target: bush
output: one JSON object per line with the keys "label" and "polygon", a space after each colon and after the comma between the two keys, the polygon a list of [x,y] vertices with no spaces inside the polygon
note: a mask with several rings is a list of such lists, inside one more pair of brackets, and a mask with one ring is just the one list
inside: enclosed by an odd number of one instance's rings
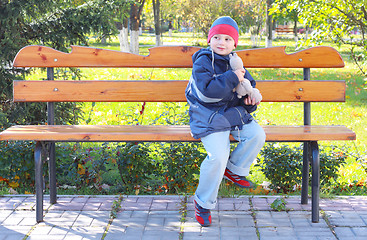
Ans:
{"label": "bush", "polygon": [[164,180],[165,182],[164,187],[168,193],[183,193],[194,192],[198,183],[200,171],[199,165],[206,155],[202,148],[200,143],[186,143],[181,142],[175,143],[161,144],[162,153],[161,154],[161,158],[163,159],[162,166],[162,173],[164,176]]}
{"label": "bush", "polygon": [[[157,194],[191,192],[195,190],[198,182],[200,169],[199,165],[205,155],[200,143],[162,143],[129,142],[120,144],[109,143],[105,143],[100,147],[92,147],[86,149],[77,144],[73,145],[62,145],[57,147],[57,163],[58,185],[64,185],[73,186],[77,189],[93,186],[95,190],[103,192],[101,186],[106,183],[112,185],[110,189],[113,193],[120,192],[127,194]],[[110,179],[114,179],[113,183]]]}
{"label": "bush", "polygon": [[299,148],[293,148],[293,149],[286,145],[277,145],[272,143],[270,144],[266,144],[260,152],[261,156],[261,160],[258,165],[263,173],[271,183],[270,187],[276,191],[286,193],[292,190],[293,186],[301,184],[302,160],[302,150]]}
{"label": "bush", "polygon": [[102,190],[101,186],[102,184],[102,180],[101,176],[106,170],[106,166],[111,160],[111,155],[110,148],[107,143],[103,143],[101,147],[93,147],[83,148],[78,144],[61,145],[56,147],[60,151],[57,151],[57,158],[58,168],[61,176],[63,176],[59,182],[60,184],[64,184],[76,186],[78,190],[82,187],[89,186],[93,187],[98,190]]}
{"label": "bush", "polygon": [[[66,185],[79,191],[83,189],[90,189],[90,194],[115,194],[119,193],[128,194],[168,194],[191,193],[195,191],[199,178],[200,170],[199,166],[206,154],[200,143],[141,143],[127,142],[129,143],[105,143],[98,145],[85,144],[90,147],[85,147],[79,143],[57,143],[56,149],[57,179],[58,186]],[[288,193],[293,191],[294,186],[301,186],[302,159],[303,146],[293,147],[272,143],[265,146],[261,153],[258,165],[265,176],[271,183],[271,188],[280,193]],[[0,182],[21,191],[34,192],[34,142],[8,142],[2,141],[0,145]],[[321,184],[326,188],[337,180],[339,167],[345,162],[346,157],[343,152],[329,147],[322,147],[320,151],[320,170]],[[44,164],[44,173],[46,184],[48,181],[47,164]],[[112,187],[108,190],[102,187],[106,183]]]}
{"label": "bush", "polygon": [[129,142],[117,146],[116,151],[116,163],[126,192],[131,193],[134,189],[136,193],[140,192],[140,189],[145,190],[144,191],[152,188],[150,181],[157,173],[157,167],[160,166],[156,162],[151,156],[151,151],[149,147],[149,143],[141,143]]}
{"label": "bush", "polygon": [[[296,147],[290,147],[287,145],[283,145],[272,143],[265,145],[261,152],[261,160],[258,165],[263,173],[271,183],[271,187],[277,192],[287,193],[293,190],[294,186],[301,186],[302,176],[303,150],[303,145]],[[346,155],[341,151],[337,151],[332,147],[320,147],[320,179],[321,185],[327,185],[338,177],[338,171],[340,166],[345,163]],[[310,169],[310,173],[312,173],[312,169]]]}
{"label": "bush", "polygon": [[0,181],[7,183],[9,187],[16,188],[20,186],[34,186],[34,146],[35,146],[34,142],[24,141],[13,141],[15,142],[0,141]]}

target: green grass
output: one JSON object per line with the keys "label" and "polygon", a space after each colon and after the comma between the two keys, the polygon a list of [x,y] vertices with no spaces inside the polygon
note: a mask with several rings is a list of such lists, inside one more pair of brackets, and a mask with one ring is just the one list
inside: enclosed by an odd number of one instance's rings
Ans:
{"label": "green grass", "polygon": [[[337,182],[346,183],[367,179],[366,173],[355,157],[358,156],[366,161],[367,151],[367,119],[366,115],[367,105],[367,91],[364,84],[366,80],[360,75],[348,56],[348,46],[344,45],[340,47],[325,41],[324,45],[333,47],[340,52],[346,64],[345,68],[335,69],[311,69],[311,79],[324,80],[345,80],[347,85],[346,103],[312,103],[312,125],[345,125],[357,133],[357,141],[343,141],[337,142],[321,141],[320,145],[334,145],[341,148],[345,146],[349,148],[347,164],[339,169],[340,176]],[[84,79],[91,80],[95,79],[116,80],[172,80],[189,79],[192,69],[95,69],[80,69]],[[135,119],[142,103],[85,103],[83,107],[85,113],[85,117],[80,124],[122,124]],[[303,124],[303,103],[262,103],[255,115],[256,119],[263,125],[269,124],[284,125],[298,125]],[[303,69],[249,69],[254,78],[260,80],[286,80],[290,79],[303,80]],[[197,34],[180,33],[171,38],[164,36],[162,41],[166,44],[185,45],[195,45],[206,46],[206,39]],[[166,110],[168,106],[163,103],[147,103],[143,118],[134,120],[144,124],[150,124],[162,114],[161,108]],[[140,39],[140,55],[149,55],[148,49],[154,46],[155,40],[151,35],[142,35]],[[293,53],[296,49],[295,42],[291,39],[275,39],[272,46],[287,46],[286,53]],[[91,39],[90,44],[94,47],[115,50],[119,50],[119,44],[116,37],[106,44],[100,44]],[[253,166],[251,179],[259,184],[266,180],[262,173]],[[251,48],[251,43],[247,35],[240,38],[238,50]],[[27,79],[43,79],[47,73],[38,70]],[[233,188],[229,188],[223,184],[220,194],[227,195],[234,194]],[[185,103],[181,103],[175,114],[184,113],[187,107]],[[64,71],[68,70],[61,70],[60,77]],[[264,47],[264,41],[260,47]]]}

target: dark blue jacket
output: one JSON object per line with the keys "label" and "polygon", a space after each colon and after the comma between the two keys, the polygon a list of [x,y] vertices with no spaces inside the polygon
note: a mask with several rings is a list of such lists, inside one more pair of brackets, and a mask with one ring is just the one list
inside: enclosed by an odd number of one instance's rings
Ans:
{"label": "dark blue jacket", "polygon": [[[238,98],[236,93],[232,90],[238,85],[239,81],[237,76],[232,70],[229,64],[229,56],[223,56],[216,54],[209,48],[206,49],[201,49],[192,56],[193,64],[192,75],[186,89],[186,97],[189,104],[190,126],[191,132],[194,138],[198,139],[212,133],[217,132],[238,129],[242,129],[243,125],[248,123],[253,119],[250,113],[256,110],[257,105],[244,105],[244,98]],[[248,71],[246,70],[245,78],[249,79],[253,87],[257,84]]]}

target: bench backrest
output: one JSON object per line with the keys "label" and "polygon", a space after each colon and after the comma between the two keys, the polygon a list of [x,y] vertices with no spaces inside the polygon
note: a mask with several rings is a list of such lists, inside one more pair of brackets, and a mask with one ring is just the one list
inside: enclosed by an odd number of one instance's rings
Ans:
{"label": "bench backrest", "polygon": [[[13,62],[13,67],[109,67],[160,68],[187,68],[192,67],[192,55],[201,48],[196,47],[180,46],[166,47],[159,47],[151,48],[149,56],[143,56],[124,52],[77,46],[72,46],[71,54],[58,51],[48,47],[40,46],[27,46],[20,50]],[[241,50],[236,52],[242,59],[246,68],[337,68],[344,67],[344,63],[338,52],[334,48],[324,46],[314,47],[291,54],[286,54],[284,45],[281,47],[276,47],[257,49]]]}
{"label": "bench backrest", "polygon": [[[187,85],[187,80],[136,81],[14,81],[14,102],[63,102],[67,101],[94,102],[137,102],[141,101],[152,102],[186,102],[184,91]],[[150,49],[150,55],[144,56],[116,51],[76,46],[72,46],[72,53],[64,53],[45,46],[27,46],[19,51],[13,63],[14,67],[45,67],[49,68],[60,67],[102,67],[113,68],[118,67],[125,68],[129,67],[136,68],[192,68],[192,55],[201,48],[184,46],[168,47],[158,47]],[[246,68],[305,68],[304,80],[310,80],[309,68],[339,68],[344,67],[344,63],[338,52],[330,47],[314,47],[291,54],[285,54],[285,47],[271,47],[273,48],[242,50],[236,53],[242,58]],[[275,81],[257,80],[257,87],[262,92],[264,102],[345,102],[345,81],[305,81],[293,80]],[[165,94],[161,94],[161,89],[166,89]]]}

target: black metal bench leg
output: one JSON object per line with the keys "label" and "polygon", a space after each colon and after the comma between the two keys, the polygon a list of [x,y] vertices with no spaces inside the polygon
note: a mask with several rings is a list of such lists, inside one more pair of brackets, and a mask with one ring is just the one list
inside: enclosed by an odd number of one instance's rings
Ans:
{"label": "black metal bench leg", "polygon": [[42,143],[37,141],[34,154],[35,162],[35,175],[36,195],[36,221],[38,222],[42,222],[43,220],[43,177],[42,170],[43,166],[42,153]]}
{"label": "black metal bench leg", "polygon": [[319,198],[320,178],[320,165],[319,150],[318,143],[316,142],[311,142],[312,156],[312,222],[316,223],[319,222]]}
{"label": "black metal bench leg", "polygon": [[57,201],[56,179],[56,170],[55,151],[55,144],[56,143],[53,142],[49,143],[49,160],[48,164],[49,168],[49,180],[50,198],[50,202],[51,204],[55,204]]}
{"label": "black metal bench leg", "polygon": [[302,175],[302,185],[301,200],[301,204],[308,204],[308,195],[309,175],[309,165],[311,156],[310,152],[311,152],[310,142],[304,142],[303,151],[303,156]]}

